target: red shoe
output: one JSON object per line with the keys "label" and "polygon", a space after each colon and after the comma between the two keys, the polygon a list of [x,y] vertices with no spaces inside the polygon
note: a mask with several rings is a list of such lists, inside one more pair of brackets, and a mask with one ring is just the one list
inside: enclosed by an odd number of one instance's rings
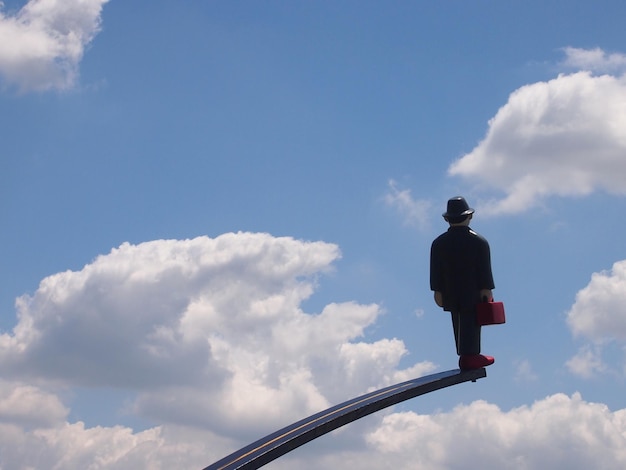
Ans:
{"label": "red shoe", "polygon": [[496,359],[492,358],[494,357],[477,354],[478,355],[462,355],[459,360],[459,366],[462,370],[477,369],[485,367],[490,365],[494,363]]}

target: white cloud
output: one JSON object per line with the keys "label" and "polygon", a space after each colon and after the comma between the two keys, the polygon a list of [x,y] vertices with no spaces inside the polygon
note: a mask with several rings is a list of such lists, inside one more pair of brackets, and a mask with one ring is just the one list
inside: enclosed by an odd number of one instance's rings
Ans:
{"label": "white cloud", "polygon": [[[522,87],[511,94],[508,101],[490,121],[486,137],[469,153],[452,164],[449,169],[450,175],[463,177],[485,189],[495,189],[505,193],[505,198],[485,203],[480,212],[487,214],[518,213],[530,209],[549,196],[585,196],[598,189],[620,195],[626,194],[626,76],[594,76],[589,72],[580,72],[569,75],[561,75],[547,82],[540,82]],[[583,53],[578,49],[575,55],[571,50],[570,58]]]}
{"label": "white cloud", "polygon": [[[384,339],[373,343],[346,343],[341,346],[339,353],[339,357],[345,368],[345,374],[348,382],[369,383],[380,385],[391,385],[425,375],[435,369],[435,365],[429,361],[422,362],[409,369],[401,371],[395,370],[395,366],[407,352],[403,342],[397,339]],[[362,357],[370,357],[372,361],[364,362]],[[345,395],[345,390],[341,392]],[[373,391],[373,387],[369,389]]]}
{"label": "white cloud", "polygon": [[[154,421],[194,426],[233,435],[253,436],[269,426],[279,426],[373,387],[386,385],[407,372],[396,369],[406,350],[401,340],[384,340],[373,343],[355,342],[383,311],[376,305],[361,305],[354,302],[330,303],[317,314],[304,313],[299,305],[313,293],[318,275],[332,268],[332,262],[341,255],[337,246],[321,242],[307,242],[261,234],[239,233],[188,240],[161,240],[134,245],[126,243],[75,272],[68,271],[45,278],[32,296],[24,296],[17,301],[19,322],[11,333],[0,334],[0,374],[19,380],[38,380],[68,387],[113,387],[137,393],[133,411]],[[408,372],[431,370],[430,362],[409,367]]]}
{"label": "white cloud", "polygon": [[596,342],[615,340],[626,343],[626,260],[615,262],[611,270],[592,274],[590,283],[577,293],[575,302],[567,315],[567,323],[574,334]]}
{"label": "white cloud", "polygon": [[[7,85],[15,86],[21,91],[39,91],[51,89],[67,89],[75,84],[78,73],[78,66],[82,58],[86,47],[100,30],[101,14],[103,6],[108,0],[31,0],[14,15],[7,15],[0,10],[0,74]],[[0,9],[4,6],[0,3]]]}
{"label": "white cloud", "polygon": [[475,468],[478,462],[481,469],[577,469],[596,468],[617,469],[626,466],[626,410],[611,412],[605,405],[584,402],[577,393],[570,397],[558,393],[534,404],[504,412],[494,405],[479,401],[466,406],[460,406],[449,413],[426,416],[410,412],[393,414],[385,417],[381,426],[368,435],[368,441],[378,453],[368,457],[378,461],[379,467],[371,460],[366,468],[395,468],[399,469],[426,468],[430,469]]}
{"label": "white cloud", "polygon": [[[68,411],[56,395],[34,386],[13,382],[1,381],[0,386],[0,468],[8,470],[49,468],[54,469],[158,468],[169,468],[160,465],[167,462],[174,464],[173,456],[180,461],[180,456],[171,451],[181,444],[172,439],[166,444],[161,428],[155,428],[138,433],[122,426],[85,428],[83,422],[71,423],[66,422]],[[185,451],[181,446],[176,453]],[[196,444],[197,450],[202,449]]]}
{"label": "white cloud", "polygon": [[574,357],[567,361],[566,365],[572,373],[584,378],[590,378],[609,371],[609,366],[602,360],[602,352],[607,343],[614,342],[626,346],[626,260],[615,262],[610,271],[604,271],[592,274],[589,284],[578,292],[574,303],[567,314],[567,323],[574,336],[582,338],[589,343],[584,345]]}
{"label": "white cloud", "polygon": [[387,205],[397,210],[404,220],[405,224],[413,226],[423,230],[429,226],[429,221],[428,212],[431,206],[431,202],[426,200],[417,200],[413,198],[411,191],[407,189],[403,190],[398,189],[397,181],[389,180],[389,191],[384,195],[384,200]]}
{"label": "white cloud", "polygon": [[599,48],[591,49],[587,49],[568,47],[563,49],[567,57],[563,62],[564,66],[573,68],[579,70],[584,70],[596,72],[622,72],[626,71],[626,54],[614,53],[608,54],[603,50]]}
{"label": "white cloud", "polygon": [[529,361],[525,359],[520,361],[515,364],[516,369],[514,378],[518,382],[534,382],[538,380],[538,377],[535,373]]}
{"label": "white cloud", "polygon": [[35,427],[42,428],[53,426],[65,419],[68,412],[57,396],[30,385],[0,381],[0,422],[29,428]]}
{"label": "white cloud", "polygon": [[[210,434],[174,428],[168,430],[158,427],[135,433],[132,429],[123,426],[103,427],[98,426],[88,428],[81,422],[71,423],[59,422],[53,427],[26,429],[0,422],[0,467],[7,470],[44,469],[59,470],[124,470],[129,469],[163,470],[175,468],[202,468],[212,461],[220,458],[223,452],[218,448],[230,445],[223,440]],[[207,442],[216,447],[212,449]]]}
{"label": "white cloud", "polygon": [[[301,452],[299,456],[288,455],[274,462],[272,468],[298,468],[309,470],[340,467],[346,464],[366,470],[427,468],[432,469],[474,469],[478,461],[484,470],[549,468],[574,470],[591,468],[622,469],[626,463],[626,410],[611,411],[603,404],[585,402],[578,393],[571,396],[557,394],[527,406],[504,411],[494,405],[481,401],[459,406],[448,412],[422,416],[414,412],[378,413],[361,425],[351,424],[318,445],[314,453]],[[170,425],[164,425],[138,432],[124,426],[102,427],[86,427],[83,422],[68,423],[60,413],[41,426],[26,428],[0,421],[0,465],[7,470],[31,468],[120,470],[133,469],[203,468],[244,444],[203,430]],[[15,395],[21,394],[34,405],[31,410],[36,414],[37,404],[47,406],[52,395],[33,388],[18,387]]]}
{"label": "white cloud", "polygon": [[587,379],[594,377],[599,374],[603,373],[607,371],[607,367],[602,358],[602,348],[597,345],[585,345],[580,349],[578,353],[566,362],[567,367],[571,373],[580,377]]}

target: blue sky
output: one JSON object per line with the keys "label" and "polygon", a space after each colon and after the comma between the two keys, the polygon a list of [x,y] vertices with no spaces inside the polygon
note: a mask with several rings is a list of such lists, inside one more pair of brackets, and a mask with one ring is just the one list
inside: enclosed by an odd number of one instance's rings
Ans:
{"label": "blue sky", "polygon": [[623,241],[626,182],[626,55],[623,2],[193,1],[151,1],[4,1],[0,10],[0,290],[0,465],[4,468],[200,468],[282,426],[371,389],[457,366],[449,317],[434,305],[428,286],[429,243],[446,228],[442,216],[447,198],[463,194],[477,211],[471,226],[491,242],[496,298],[505,302],[508,324],[483,329],[483,352],[497,357],[486,379],[415,399],[351,425],[271,464],[267,468],[325,468],[349,461],[363,468],[473,468],[478,457],[482,468],[624,468],[626,436],[626,255]]}

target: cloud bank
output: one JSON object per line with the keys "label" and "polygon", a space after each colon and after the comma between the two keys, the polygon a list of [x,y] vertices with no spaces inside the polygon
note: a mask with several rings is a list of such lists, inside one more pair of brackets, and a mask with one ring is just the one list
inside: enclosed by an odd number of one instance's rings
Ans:
{"label": "cloud bank", "polygon": [[584,196],[596,191],[604,191],[618,195],[626,195],[626,75],[593,75],[591,70],[609,69],[625,71],[626,56],[616,54],[607,56],[602,50],[588,51],[568,48],[568,66],[588,66],[588,70],[559,76],[553,80],[531,84],[520,88],[511,94],[508,101],[489,122],[487,135],[472,151],[453,163],[448,170],[449,175],[461,177],[485,189],[492,189],[506,194],[503,198],[485,203],[481,209],[484,214],[509,214],[522,212],[536,206],[549,196]]}
{"label": "cloud bank", "polygon": [[78,74],[78,67],[86,48],[100,30],[102,7],[108,0],[31,0],[17,13],[8,15],[2,11],[4,5],[0,1],[0,75],[6,85],[15,87],[22,92],[33,91],[43,91],[52,89],[65,90],[75,85]]}
{"label": "cloud bank", "polygon": [[[347,464],[368,470],[391,469],[409,470],[420,468],[439,470],[476,468],[477,461],[484,470],[551,468],[573,470],[593,468],[620,469],[626,464],[626,410],[610,411],[605,405],[586,402],[577,394],[570,396],[557,394],[538,401],[531,406],[525,406],[505,412],[494,405],[481,401],[459,406],[449,412],[425,416],[410,411],[387,414],[363,427],[357,429],[360,434],[356,440],[347,437],[355,431],[356,422],[322,439],[327,442],[314,452],[296,457],[288,455],[272,463],[272,469],[300,468],[306,470],[341,467]],[[60,420],[58,410],[54,421],[48,417],[37,427],[29,428],[6,421],[2,413],[6,408],[4,395],[0,393],[0,462],[8,470],[28,468],[75,469],[135,469],[202,468],[224,456],[234,443],[220,436],[197,429],[165,425],[138,432],[123,426],[86,428],[82,422],[70,423]],[[19,388],[13,395],[25,392],[24,397],[33,411],[25,415],[32,419],[41,404],[62,409],[52,395]]]}

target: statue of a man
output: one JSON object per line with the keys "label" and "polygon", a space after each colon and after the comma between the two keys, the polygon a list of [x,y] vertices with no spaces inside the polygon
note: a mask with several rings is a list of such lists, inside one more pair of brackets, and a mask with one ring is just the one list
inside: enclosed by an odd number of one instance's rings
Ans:
{"label": "statue of a man", "polygon": [[430,286],[434,293],[435,302],[446,311],[451,312],[453,326],[460,369],[473,369],[485,367],[494,363],[494,357],[480,355],[481,329],[476,320],[476,305],[484,299],[491,300],[494,284],[491,267],[490,250],[488,241],[469,227],[474,211],[462,196],[448,199],[447,210],[442,216],[449,224],[448,230],[433,241],[431,248],[430,271]]}

